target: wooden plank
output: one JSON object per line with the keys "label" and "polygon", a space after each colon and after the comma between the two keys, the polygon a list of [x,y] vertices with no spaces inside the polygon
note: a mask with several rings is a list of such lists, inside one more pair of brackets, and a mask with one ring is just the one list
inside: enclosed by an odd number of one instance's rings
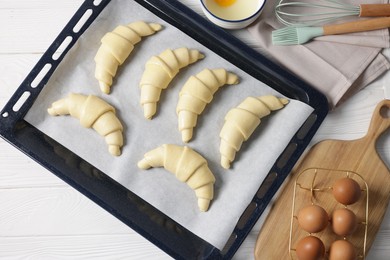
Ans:
{"label": "wooden plank", "polygon": [[[390,77],[387,77],[383,76],[382,79],[384,82],[384,98],[389,99],[390,99]],[[388,48],[382,51],[385,56],[386,57],[390,57],[390,49]]]}
{"label": "wooden plank", "polygon": [[41,54],[0,54],[0,91],[0,109],[3,107],[25,78],[37,62],[41,56]]}
{"label": "wooden plank", "polygon": [[2,139],[0,139],[0,163],[1,167],[0,172],[0,192],[3,190],[16,188],[29,187],[68,187],[64,182],[18,150],[12,147]]}
{"label": "wooden plank", "polygon": [[69,236],[73,234],[82,235],[100,234],[104,233],[111,234],[122,234],[133,233],[134,231],[93,202],[77,191],[68,186],[48,186],[33,188],[28,187],[16,188],[0,188],[0,205],[2,205],[2,209],[0,213],[0,233],[2,237],[45,236]]}
{"label": "wooden plank", "polygon": [[77,9],[78,5],[73,6],[67,6],[66,8],[28,9],[0,9],[0,25],[0,34],[4,40],[0,41],[0,54],[11,53],[43,53],[53,41],[73,15]]}
{"label": "wooden plank", "polygon": [[55,9],[72,8],[75,6],[79,6],[84,1],[82,0],[77,0],[57,1],[39,0],[35,0],[32,5],[30,0],[17,0],[19,1],[11,0],[1,0],[0,3],[0,9],[27,9],[31,10],[36,9]]}
{"label": "wooden plank", "polygon": [[22,259],[26,258],[31,259],[122,259],[172,259],[157,247],[150,247],[150,243],[137,234],[114,234],[112,235],[91,235],[49,236],[37,236],[37,235],[21,237],[0,237],[0,258],[5,259]]}

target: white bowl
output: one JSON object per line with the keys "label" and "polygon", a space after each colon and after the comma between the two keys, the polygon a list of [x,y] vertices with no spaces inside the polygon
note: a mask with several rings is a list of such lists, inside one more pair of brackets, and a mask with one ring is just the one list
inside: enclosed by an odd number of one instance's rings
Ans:
{"label": "white bowl", "polygon": [[[209,20],[215,24],[223,28],[228,29],[240,29],[245,27],[249,25],[257,19],[261,13],[264,7],[266,0],[251,0],[253,1],[245,0],[236,0],[235,6],[230,7],[231,11],[234,10],[234,12],[227,13],[228,8],[223,7],[219,6],[212,0],[201,0],[201,6],[204,13]],[[241,4],[248,5],[250,1],[251,5],[244,7],[240,6]]]}

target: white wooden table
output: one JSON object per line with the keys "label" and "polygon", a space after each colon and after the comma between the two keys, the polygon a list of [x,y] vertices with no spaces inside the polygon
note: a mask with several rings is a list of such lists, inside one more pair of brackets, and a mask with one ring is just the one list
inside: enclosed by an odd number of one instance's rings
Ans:
{"label": "white wooden table", "polygon": [[[170,259],[169,256],[88,199],[4,141],[0,138],[0,259],[55,259],[59,258],[76,259],[82,258],[105,259]],[[56,36],[81,4],[82,0],[53,1],[49,0],[0,0],[0,108],[2,108]],[[355,139],[363,136],[367,129],[373,109],[380,100],[390,97],[390,78],[390,71],[360,92],[336,110],[330,113],[314,138],[312,144],[327,138],[344,139]],[[389,209],[369,256],[369,260],[390,259],[390,211]],[[254,245],[260,228],[257,224],[235,256],[235,259],[253,259]],[[378,150],[386,164],[390,166],[390,136],[386,135],[379,141]],[[197,0],[181,0],[197,12],[202,12]],[[254,46],[244,29],[237,34],[242,40]],[[384,50],[385,55],[390,58],[390,50]]]}

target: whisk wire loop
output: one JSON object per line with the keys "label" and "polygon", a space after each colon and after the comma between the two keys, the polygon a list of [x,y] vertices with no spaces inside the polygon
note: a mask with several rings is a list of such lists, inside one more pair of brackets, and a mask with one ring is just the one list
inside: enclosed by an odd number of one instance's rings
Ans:
{"label": "whisk wire loop", "polygon": [[317,25],[326,23],[348,16],[358,16],[360,13],[360,6],[357,6],[345,3],[342,3],[337,0],[317,0],[317,2],[304,2],[304,0],[302,2],[285,0],[279,0],[275,7],[275,14],[277,18],[282,24],[290,26],[293,25]]}

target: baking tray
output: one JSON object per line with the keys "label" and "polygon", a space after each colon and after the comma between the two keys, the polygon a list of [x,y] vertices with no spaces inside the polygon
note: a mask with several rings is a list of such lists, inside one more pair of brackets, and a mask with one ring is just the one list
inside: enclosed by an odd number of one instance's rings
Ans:
{"label": "baking tray", "polygon": [[[308,144],[328,112],[328,102],[324,96],[302,81],[241,42],[229,33],[215,26],[179,2],[175,1],[139,0],[135,1],[159,17],[244,71],[287,97],[301,101],[311,106],[314,110],[291,140],[277,160],[247,208],[243,213],[224,248],[220,250],[192,233],[177,223],[95,167],[24,120],[25,116],[57,67],[78,39],[101,12],[112,1],[106,0],[100,1],[86,0],[72,18],[25,79],[0,114],[0,135],[9,142],[55,174],[166,252],[174,258],[189,259],[195,258],[208,259],[229,259],[233,256],[274,195]],[[58,58],[53,54],[66,42],[64,52]]]}

